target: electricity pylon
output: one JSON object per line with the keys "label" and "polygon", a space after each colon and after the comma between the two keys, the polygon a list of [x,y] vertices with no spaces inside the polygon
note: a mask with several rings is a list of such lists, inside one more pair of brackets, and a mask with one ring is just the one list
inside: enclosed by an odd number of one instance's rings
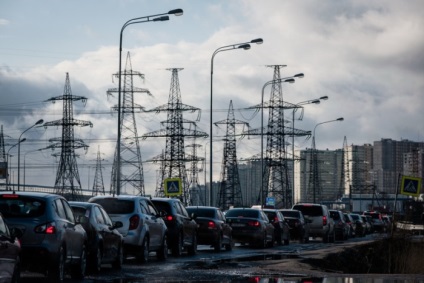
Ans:
{"label": "electricity pylon", "polygon": [[[160,123],[166,128],[143,135],[142,138],[159,137],[166,137],[166,143],[165,152],[147,161],[156,162],[161,162],[162,169],[161,174],[162,183],[166,178],[180,178],[183,186],[181,199],[185,205],[191,204],[191,200],[186,171],[185,163],[193,160],[195,157],[187,157],[185,153],[184,140],[186,138],[207,137],[208,135],[204,132],[199,131],[195,129],[187,129],[183,127],[185,123],[192,124],[196,124],[191,121],[183,119],[183,112],[188,111],[193,112],[201,110],[199,109],[182,103],[178,74],[181,68],[167,69],[172,72],[171,84],[168,103],[148,111],[158,113],[163,112],[167,112],[167,120]],[[159,197],[166,196],[162,185],[156,187],[155,196]]]}
{"label": "electricity pylon", "polygon": [[[120,170],[119,175],[121,187],[125,187],[125,190],[131,190],[131,186],[140,195],[145,195],[143,168],[138,135],[134,113],[143,111],[145,108],[134,103],[134,93],[142,93],[151,95],[148,89],[134,87],[133,82],[133,77],[138,77],[144,80],[144,75],[134,70],[133,72],[130,57],[129,51],[127,54],[125,70],[121,74],[123,81],[122,98],[120,124],[121,131],[120,148]],[[116,145],[111,178],[110,195],[116,193],[118,162],[118,150]],[[112,88],[107,91],[108,95],[120,91],[116,88]],[[119,111],[116,105],[113,109]],[[119,73],[113,75],[118,78]]]}
{"label": "electricity pylon", "polygon": [[60,159],[54,187],[57,194],[65,196],[69,200],[82,200],[82,192],[80,179],[76,159],[75,150],[79,148],[87,149],[89,147],[80,139],[74,139],[74,126],[78,126],[82,127],[87,126],[93,127],[92,122],[79,120],[73,118],[73,101],[81,101],[85,104],[87,99],[85,97],[72,95],[69,77],[69,73],[66,73],[66,78],[63,96],[54,97],[46,100],[54,103],[59,100],[63,100],[63,119],[44,123],[44,127],[51,126],[62,126],[62,137],[54,138],[48,140],[53,143],[47,148],[61,148]]}
{"label": "electricity pylon", "polygon": [[205,205],[204,201],[204,198],[201,198],[200,191],[200,187],[198,177],[199,169],[198,165],[199,161],[200,161],[204,162],[205,158],[199,157],[197,154],[197,149],[201,147],[203,145],[199,144],[198,144],[194,143],[186,146],[186,148],[191,148],[191,156],[190,167],[188,170],[188,186],[191,192],[190,195],[191,196],[190,203],[192,205]]}
{"label": "electricity pylon", "polygon": [[286,141],[286,137],[298,136],[311,136],[310,131],[306,131],[284,126],[286,122],[284,118],[284,110],[299,108],[300,106],[283,101],[282,82],[277,82],[280,78],[280,69],[286,65],[273,65],[268,67],[274,68],[273,82],[271,85],[271,94],[269,102],[249,108],[269,108],[269,116],[266,131],[260,132],[261,129],[250,130],[244,133],[247,135],[267,135],[266,156],[264,161],[264,170],[262,178],[262,188],[261,195],[258,199],[264,200],[269,196],[275,198],[275,203],[277,207],[291,208],[293,204],[293,189],[290,183],[289,178],[287,161],[290,159],[287,155],[287,147],[290,143]]}
{"label": "electricity pylon", "polygon": [[102,170],[102,166],[101,162],[103,159],[101,158],[100,149],[98,148],[96,163],[95,177],[94,178],[92,193],[93,196],[101,195],[105,195],[104,183],[103,178]]}
{"label": "electricity pylon", "polygon": [[2,180],[2,181],[1,185],[5,185],[3,182],[7,183],[8,167],[6,155],[3,130],[3,125],[1,125],[0,138],[0,180]]}
{"label": "electricity pylon", "polygon": [[238,169],[237,155],[235,134],[236,132],[236,124],[247,126],[250,125],[244,121],[236,120],[234,114],[233,104],[231,99],[230,103],[227,118],[228,119],[213,123],[216,125],[222,124],[227,125],[223,154],[223,158],[221,170],[221,180],[218,195],[218,207],[224,210],[228,210],[232,206],[240,207],[243,206],[243,202]]}

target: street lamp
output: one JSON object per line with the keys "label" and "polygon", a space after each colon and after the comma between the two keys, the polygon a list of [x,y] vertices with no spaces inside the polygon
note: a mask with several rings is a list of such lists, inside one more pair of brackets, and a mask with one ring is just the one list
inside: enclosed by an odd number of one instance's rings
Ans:
{"label": "street lamp", "polygon": [[210,189],[210,205],[212,200],[212,182],[213,168],[212,170],[213,164],[213,140],[212,142],[213,134],[212,126],[213,122],[213,67],[213,62],[215,55],[220,52],[240,49],[247,50],[251,49],[251,43],[262,44],[264,40],[261,38],[251,40],[250,42],[239,43],[223,46],[215,50],[211,58],[211,72],[210,95],[210,141],[209,139],[210,145],[210,169],[209,173]]}
{"label": "street lamp", "polygon": [[[294,199],[295,179],[295,170],[294,166],[295,162],[294,143],[294,139],[295,135],[293,133],[292,138],[292,163],[293,161],[292,168],[292,187],[293,185],[292,203],[294,203]],[[318,98],[299,102],[294,105],[299,106],[310,104],[320,104],[321,100],[327,100],[329,96],[322,96]],[[295,129],[295,114],[298,109],[297,107],[294,107],[292,113],[292,124],[293,132]],[[303,119],[303,106],[299,117],[299,121]]]}
{"label": "street lamp", "polygon": [[267,86],[271,84],[282,83],[288,82],[289,83],[293,83],[295,82],[295,78],[304,78],[304,73],[300,73],[293,76],[289,77],[282,78],[266,82],[262,88],[261,97],[261,150],[261,190],[260,197],[261,207],[263,204],[264,198],[263,193],[264,195],[264,182],[263,178],[264,174],[263,147],[263,128],[264,128],[263,124],[264,100],[264,91],[266,87]]}
{"label": "street lamp", "polygon": [[[18,144],[18,192],[20,189],[20,141]],[[23,134],[37,125],[39,125],[43,123],[44,122],[43,119],[40,119],[33,125],[24,131],[23,131],[19,137],[19,141],[20,140]]]}
{"label": "street lamp", "polygon": [[6,159],[7,165],[7,171],[6,182],[7,186],[6,186],[8,189],[9,179],[9,174],[8,170],[9,164],[8,159],[10,150],[17,145],[21,145],[19,144],[27,140],[25,139],[27,138],[22,138],[24,139],[21,139],[15,144],[11,146],[7,152],[7,161]]}
{"label": "street lamp", "polygon": [[341,117],[336,119],[323,122],[316,124],[313,131],[312,144],[313,157],[313,161],[311,157],[311,161],[313,166],[313,171],[312,169],[313,175],[313,201],[315,204],[316,200],[316,191],[318,186],[319,188],[319,179],[318,172],[319,172],[318,168],[317,153],[315,141],[315,131],[317,127],[318,126],[322,124],[339,121],[344,121],[344,117]]}
{"label": "street lamp", "polygon": [[183,15],[183,9],[175,9],[165,13],[147,16],[139,17],[128,20],[122,27],[120,33],[119,58],[118,83],[118,122],[117,145],[117,162],[116,167],[117,165],[116,176],[116,194],[118,195],[120,194],[121,160],[120,152],[121,144],[121,76],[122,54],[122,44],[123,32],[126,27],[132,24],[161,21],[165,21],[169,20],[169,16],[166,15],[172,15],[179,16]]}

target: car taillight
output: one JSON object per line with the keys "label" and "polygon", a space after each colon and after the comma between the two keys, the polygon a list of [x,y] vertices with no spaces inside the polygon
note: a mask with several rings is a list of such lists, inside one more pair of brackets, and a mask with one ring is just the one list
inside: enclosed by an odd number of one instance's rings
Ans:
{"label": "car taillight", "polygon": [[129,220],[129,230],[133,230],[137,229],[137,228],[139,224],[140,217],[137,215],[133,215]]}
{"label": "car taillight", "polygon": [[327,225],[327,217],[325,216],[323,216],[323,224],[324,226]]}
{"label": "car taillight", "polygon": [[174,219],[172,215],[167,215],[166,218],[167,221],[172,221]]}
{"label": "car taillight", "polygon": [[260,226],[260,222],[256,220],[257,221],[248,221],[248,225],[250,226],[259,227]]}
{"label": "car taillight", "polygon": [[216,226],[215,222],[211,221],[209,221],[208,224],[208,229],[215,229],[216,227]]}
{"label": "car taillight", "polygon": [[43,224],[35,227],[34,230],[35,233],[51,234],[55,234],[56,232],[55,224],[54,222],[50,222],[50,223]]}

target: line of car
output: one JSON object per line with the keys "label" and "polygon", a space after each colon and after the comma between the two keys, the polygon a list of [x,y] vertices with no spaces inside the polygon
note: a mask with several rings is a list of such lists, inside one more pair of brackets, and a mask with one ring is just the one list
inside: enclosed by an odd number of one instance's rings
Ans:
{"label": "line of car", "polygon": [[154,252],[159,260],[166,260],[170,249],[172,256],[180,256],[185,252],[190,255],[197,254],[197,245],[210,245],[216,252],[231,251],[236,243],[263,248],[278,245],[288,245],[292,239],[307,243],[310,237],[322,237],[324,242],[334,242],[337,238],[344,240],[353,235],[363,235],[358,227],[362,227],[354,214],[344,214],[340,211],[330,210],[324,205],[316,204],[295,204],[292,209],[263,208],[256,206],[249,208],[232,208],[224,212],[215,207],[201,206],[184,206],[178,198],[152,198],[130,195],[108,196],[97,196],[90,198],[87,202],[67,201],[63,196],[45,193],[4,191],[0,195],[0,278],[10,278],[9,282],[19,282],[21,269],[45,274],[51,282],[62,282],[68,273],[72,279],[82,279],[87,272],[99,273],[103,264],[111,264],[114,269],[120,269],[126,258],[133,257],[141,263],[148,262],[150,252]]}

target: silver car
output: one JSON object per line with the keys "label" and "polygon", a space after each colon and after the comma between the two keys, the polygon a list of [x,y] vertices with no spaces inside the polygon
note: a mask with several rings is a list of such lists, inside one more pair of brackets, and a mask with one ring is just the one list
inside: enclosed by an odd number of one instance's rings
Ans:
{"label": "silver car", "polygon": [[333,242],[335,241],[335,236],[334,221],[330,215],[329,211],[326,205],[317,204],[311,203],[299,203],[301,204],[296,204],[291,208],[293,209],[301,211],[306,219],[310,222],[310,226],[309,235],[312,237],[321,237],[324,243]]}
{"label": "silver car", "polygon": [[129,195],[121,195],[117,196],[98,196],[90,198],[88,202],[98,203],[104,208],[114,223],[118,221],[122,222],[123,226],[117,229],[121,233],[124,238],[124,256],[133,255],[141,262],[147,262],[150,252],[155,251],[158,259],[165,260],[168,254],[167,235],[167,228],[165,223],[153,204],[148,197]]}

